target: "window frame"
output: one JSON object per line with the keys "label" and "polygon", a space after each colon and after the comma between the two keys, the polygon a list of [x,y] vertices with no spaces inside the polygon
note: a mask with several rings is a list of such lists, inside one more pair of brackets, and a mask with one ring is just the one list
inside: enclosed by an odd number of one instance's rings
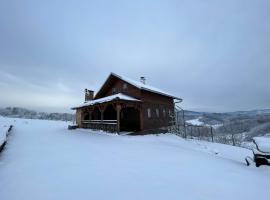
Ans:
{"label": "window frame", "polygon": [[162,113],[163,111],[163,116],[165,119],[166,115],[166,109],[164,107]]}
{"label": "window frame", "polygon": [[168,114],[170,118],[172,113],[171,110],[171,109],[168,109]]}
{"label": "window frame", "polygon": [[152,118],[151,108],[147,108],[147,115],[148,119]]}
{"label": "window frame", "polygon": [[124,92],[126,92],[128,90],[128,86],[127,83],[123,83],[123,86],[122,87]]}
{"label": "window frame", "polygon": [[155,109],[156,113],[156,117],[159,118],[160,118],[160,115],[159,108],[157,108]]}

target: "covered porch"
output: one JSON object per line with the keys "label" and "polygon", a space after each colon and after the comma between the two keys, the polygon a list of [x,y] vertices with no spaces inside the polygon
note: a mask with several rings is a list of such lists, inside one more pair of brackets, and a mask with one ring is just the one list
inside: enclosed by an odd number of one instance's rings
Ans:
{"label": "covered porch", "polygon": [[[97,130],[102,130],[110,132],[135,132],[141,130],[141,101],[127,96],[123,96],[121,94],[113,98],[103,98],[107,101],[98,100],[100,101],[94,100],[90,101],[86,103],[82,106],[75,108],[77,111],[76,115],[77,124],[82,128],[87,128]],[[129,97],[127,98],[123,97]]]}

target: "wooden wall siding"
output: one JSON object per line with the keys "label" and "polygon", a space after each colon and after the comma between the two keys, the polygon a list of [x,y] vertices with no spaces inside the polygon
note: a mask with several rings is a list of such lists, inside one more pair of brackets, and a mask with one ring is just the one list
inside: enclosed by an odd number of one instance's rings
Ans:
{"label": "wooden wall siding", "polygon": [[123,85],[125,82],[113,76],[111,76],[105,83],[102,87],[98,92],[95,97],[95,99],[101,98],[107,96],[112,95],[112,88],[114,87],[118,89],[117,91],[121,91],[121,92],[126,94],[130,96],[132,96],[136,98],[140,98],[140,89],[137,88],[132,85],[127,83],[128,87],[127,92],[124,92],[123,89]]}
{"label": "wooden wall siding", "polygon": [[146,91],[142,91],[141,94],[141,99],[144,103],[145,102],[160,104],[173,105],[173,98],[168,97],[158,94]]}
{"label": "wooden wall siding", "polygon": [[[169,112],[170,109],[172,113],[174,109],[174,103],[173,99],[165,96],[150,92],[146,91],[142,91],[141,101],[142,100],[143,101],[142,106],[142,117],[143,125],[142,130],[146,130],[155,129],[168,126],[170,121]],[[149,119],[147,111],[148,108],[152,109],[151,110],[151,116]],[[160,110],[159,111],[159,116],[156,115],[156,109]],[[163,114],[163,109],[165,109],[166,113],[165,118]]]}
{"label": "wooden wall siding", "polygon": [[[169,112],[169,110],[173,111],[173,106],[166,105],[153,104],[149,103],[144,103],[142,106],[142,114],[141,112],[143,124],[142,130],[154,129],[168,126],[170,121]],[[151,116],[149,119],[147,109],[150,108],[151,110]],[[159,116],[156,115],[156,109],[160,110],[159,111]],[[163,109],[165,109],[166,113],[165,117],[163,114]]]}

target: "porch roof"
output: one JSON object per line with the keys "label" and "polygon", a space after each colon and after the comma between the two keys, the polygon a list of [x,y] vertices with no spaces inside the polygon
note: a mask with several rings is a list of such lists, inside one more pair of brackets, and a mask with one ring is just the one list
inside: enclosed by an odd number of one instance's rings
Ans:
{"label": "porch roof", "polygon": [[141,101],[137,99],[121,93],[117,93],[119,94],[116,94],[109,96],[93,100],[89,101],[86,102],[78,106],[72,108],[73,110],[76,109],[84,107],[93,105],[98,104],[99,104],[112,101],[115,100],[133,101],[135,101],[139,102]]}

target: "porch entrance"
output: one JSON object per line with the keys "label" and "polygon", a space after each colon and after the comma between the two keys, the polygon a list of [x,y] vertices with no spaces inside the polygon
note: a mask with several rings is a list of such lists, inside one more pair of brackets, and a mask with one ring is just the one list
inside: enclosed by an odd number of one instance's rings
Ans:
{"label": "porch entrance", "polygon": [[123,108],[121,109],[120,118],[120,131],[132,131],[137,132],[135,131],[140,131],[140,111],[136,108],[130,107],[126,107],[128,108]]}
{"label": "porch entrance", "polygon": [[117,120],[117,113],[114,107],[112,106],[114,105],[109,104],[111,105],[108,105],[104,111],[103,118],[104,116],[104,120]]}

